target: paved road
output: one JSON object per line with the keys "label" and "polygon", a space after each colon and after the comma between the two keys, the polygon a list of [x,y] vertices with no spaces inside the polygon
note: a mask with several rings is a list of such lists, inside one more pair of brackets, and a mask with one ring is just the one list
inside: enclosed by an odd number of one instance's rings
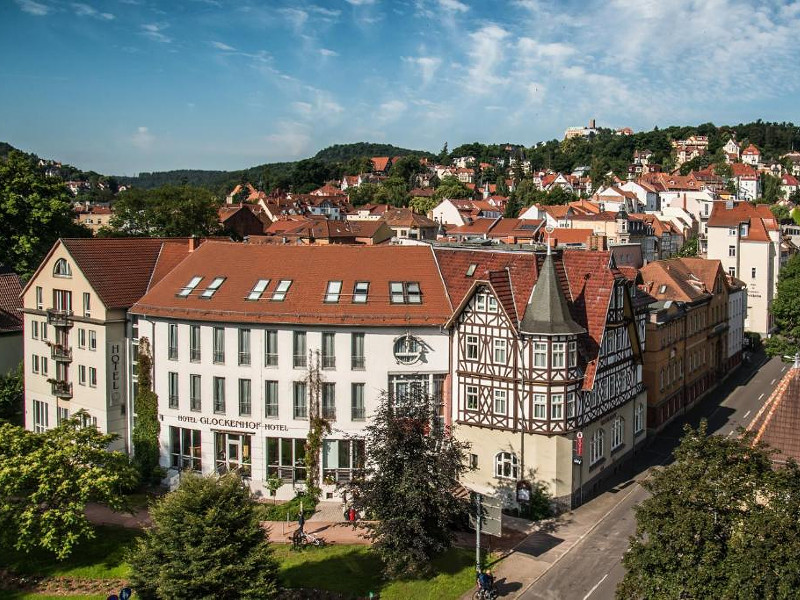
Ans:
{"label": "paved road", "polygon": [[[628,540],[635,530],[635,520],[633,508],[648,496],[639,483],[631,482],[607,493],[618,493],[624,498],[590,533],[519,597],[528,600],[613,600],[616,587],[624,575],[621,559],[628,546]],[[700,405],[666,429],[660,437],[637,460],[632,475],[642,473],[649,465],[667,462],[680,436],[683,423],[688,422],[696,426],[702,418],[707,418],[711,432],[732,436],[738,427],[744,427],[751,421],[777,384],[788,367],[777,358],[765,363],[756,371],[742,369],[736,373]]]}

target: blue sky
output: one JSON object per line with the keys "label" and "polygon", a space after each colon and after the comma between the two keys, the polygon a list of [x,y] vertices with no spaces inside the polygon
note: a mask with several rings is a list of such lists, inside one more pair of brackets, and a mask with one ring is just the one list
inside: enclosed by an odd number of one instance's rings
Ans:
{"label": "blue sky", "polygon": [[512,0],[495,2],[471,0],[169,0],[0,0],[0,139],[23,149],[111,175],[180,168],[235,169],[273,161],[304,158],[333,143],[376,141],[438,152],[445,140],[452,146],[471,141],[524,143],[561,137],[565,128],[595,118],[599,125],[644,130],[657,125],[744,122],[757,119],[800,122],[800,2],[771,0],[628,0],[582,1]]}

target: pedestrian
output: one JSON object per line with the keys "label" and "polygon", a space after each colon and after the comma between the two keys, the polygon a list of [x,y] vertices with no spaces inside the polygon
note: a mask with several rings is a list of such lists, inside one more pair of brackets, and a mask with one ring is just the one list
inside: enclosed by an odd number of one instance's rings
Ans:
{"label": "pedestrian", "polygon": [[356,512],[355,508],[351,506],[348,512],[348,519],[349,521],[353,526],[355,529],[356,523]]}
{"label": "pedestrian", "polygon": [[298,523],[298,530],[300,534],[304,534],[304,526],[305,520],[304,515],[302,510],[301,510],[298,515],[297,521]]}

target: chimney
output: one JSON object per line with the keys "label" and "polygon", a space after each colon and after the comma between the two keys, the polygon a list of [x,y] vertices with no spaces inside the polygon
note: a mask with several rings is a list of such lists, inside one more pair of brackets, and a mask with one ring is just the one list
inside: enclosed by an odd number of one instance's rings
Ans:
{"label": "chimney", "polygon": [[199,245],[199,241],[197,237],[198,236],[191,236],[189,239],[189,252],[194,252],[197,248]]}

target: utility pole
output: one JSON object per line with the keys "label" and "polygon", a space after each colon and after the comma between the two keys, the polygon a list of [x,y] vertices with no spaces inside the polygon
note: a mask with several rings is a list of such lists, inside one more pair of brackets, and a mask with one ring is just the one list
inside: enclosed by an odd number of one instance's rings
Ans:
{"label": "utility pole", "polygon": [[476,506],[476,570],[477,574],[482,572],[482,565],[480,549],[481,521],[482,517],[481,494],[475,492]]}

